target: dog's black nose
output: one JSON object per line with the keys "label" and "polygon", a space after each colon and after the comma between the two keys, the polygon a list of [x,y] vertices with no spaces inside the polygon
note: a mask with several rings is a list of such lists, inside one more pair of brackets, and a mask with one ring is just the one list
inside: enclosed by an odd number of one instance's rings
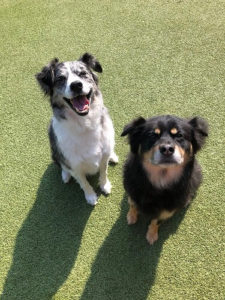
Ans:
{"label": "dog's black nose", "polygon": [[159,149],[161,154],[164,154],[162,155],[169,157],[167,156],[171,156],[173,154],[175,149],[174,146],[173,146],[169,144],[162,144],[164,145],[160,145]]}
{"label": "dog's black nose", "polygon": [[82,91],[83,86],[81,82],[79,81],[75,81],[70,84],[70,89],[74,92],[78,93]]}

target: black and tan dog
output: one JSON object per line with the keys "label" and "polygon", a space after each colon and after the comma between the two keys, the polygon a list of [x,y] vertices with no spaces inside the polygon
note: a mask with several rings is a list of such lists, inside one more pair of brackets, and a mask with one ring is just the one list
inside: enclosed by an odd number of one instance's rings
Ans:
{"label": "black and tan dog", "polygon": [[190,120],[184,119],[168,115],[150,118],[146,120],[141,117],[128,124],[124,129],[122,136],[128,135],[131,151],[124,165],[124,186],[128,196],[128,200],[130,207],[127,217],[127,221],[129,225],[137,222],[139,212],[145,213],[151,216],[151,222],[148,229],[146,237],[149,243],[152,244],[158,239],[158,229],[161,222],[169,218],[178,210],[186,206],[194,196],[201,182],[202,176],[201,169],[195,157],[196,152],[201,149],[208,134],[208,125],[206,121],[200,118],[196,117]]}

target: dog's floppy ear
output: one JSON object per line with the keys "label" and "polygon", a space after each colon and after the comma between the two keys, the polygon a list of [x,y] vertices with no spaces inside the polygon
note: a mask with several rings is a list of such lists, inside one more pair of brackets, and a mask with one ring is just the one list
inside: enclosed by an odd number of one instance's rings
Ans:
{"label": "dog's floppy ear", "polygon": [[97,72],[102,73],[102,67],[98,61],[97,61],[95,57],[88,53],[86,53],[82,55],[79,60],[86,64],[90,69],[92,69]]}
{"label": "dog's floppy ear", "polygon": [[141,142],[141,134],[143,126],[144,123],[145,125],[146,120],[142,117],[140,117],[134,120],[130,123],[125,126],[121,136],[125,136],[128,135],[128,137],[131,149],[131,152],[136,153],[138,152],[138,149]]}
{"label": "dog's floppy ear", "polygon": [[193,129],[193,132],[192,143],[195,154],[198,150],[200,150],[203,145],[204,145],[206,137],[208,136],[208,125],[207,121],[199,117],[192,118],[194,119],[189,120],[189,124],[191,125]]}
{"label": "dog's floppy ear", "polygon": [[47,66],[43,67],[43,68],[39,74],[38,72],[35,76],[37,80],[40,85],[41,89],[43,90],[46,95],[51,95],[52,93],[53,86],[54,82],[54,70],[59,61],[58,58],[54,58]]}

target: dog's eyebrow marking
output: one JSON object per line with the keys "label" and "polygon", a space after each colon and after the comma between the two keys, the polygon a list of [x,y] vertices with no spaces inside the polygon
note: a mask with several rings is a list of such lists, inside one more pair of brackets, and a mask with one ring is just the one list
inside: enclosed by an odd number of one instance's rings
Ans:
{"label": "dog's eyebrow marking", "polygon": [[178,133],[177,127],[176,129],[175,127],[170,130],[170,131],[172,135],[174,135]]}
{"label": "dog's eyebrow marking", "polygon": [[157,128],[154,130],[155,134],[159,135],[161,132],[162,131],[158,128]]}
{"label": "dog's eyebrow marking", "polygon": [[68,72],[66,67],[65,64],[61,63],[58,67],[56,71],[56,75],[66,73]]}

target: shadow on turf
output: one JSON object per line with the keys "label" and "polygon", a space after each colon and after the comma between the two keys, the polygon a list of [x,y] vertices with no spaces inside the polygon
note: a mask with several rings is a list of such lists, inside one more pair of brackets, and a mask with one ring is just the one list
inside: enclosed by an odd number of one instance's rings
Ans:
{"label": "shadow on turf", "polygon": [[93,265],[91,274],[86,284],[81,300],[104,300],[109,299],[136,300],[143,300],[147,298],[150,290],[154,282],[157,266],[163,245],[165,241],[170,235],[175,233],[187,210],[183,210],[174,216],[164,224],[161,225],[159,233],[159,239],[152,247],[147,243],[145,236],[149,220],[142,216],[136,225],[128,226],[126,222],[126,215],[128,210],[127,199],[125,195],[121,205],[121,214],[101,247]]}
{"label": "shadow on turf", "polygon": [[[35,299],[40,300],[51,299],[65,281],[74,265],[79,249],[83,231],[93,208],[87,205],[80,187],[73,181],[66,185],[60,182],[60,171],[55,165],[51,164],[42,177],[35,202],[17,235],[13,257],[13,261],[6,279],[1,300],[12,299]],[[119,299],[145,300],[154,281],[157,266],[163,244],[170,234],[174,234],[185,213],[184,210],[162,225],[160,230],[159,239],[153,246],[149,246],[145,239],[148,222],[142,217],[136,225],[129,227],[126,223],[126,215],[128,208],[126,196],[121,203],[121,214],[100,249],[92,268],[91,274],[81,298],[82,300]],[[97,185],[96,178],[92,178],[92,185]]]}
{"label": "shadow on turf", "polygon": [[60,172],[58,167],[53,164],[51,164],[43,175],[37,194],[36,200],[33,206],[19,231],[16,240],[12,264],[7,276],[4,287],[3,295],[1,299],[36,299],[40,300],[49,299],[54,295],[67,278],[74,265],[79,249],[83,231],[91,213],[92,207],[87,205],[80,187],[73,181],[66,185],[60,182]]}

